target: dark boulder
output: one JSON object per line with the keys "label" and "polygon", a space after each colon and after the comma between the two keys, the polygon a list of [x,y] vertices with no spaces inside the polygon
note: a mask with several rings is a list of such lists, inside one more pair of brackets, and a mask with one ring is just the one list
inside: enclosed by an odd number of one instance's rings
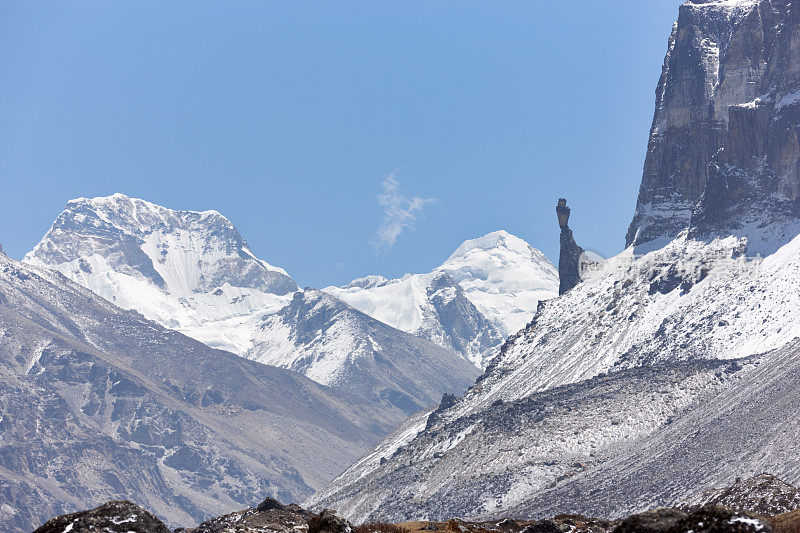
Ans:
{"label": "dark boulder", "polygon": [[308,521],[317,516],[296,504],[283,505],[275,499],[268,497],[256,507],[238,511],[206,520],[196,528],[188,530],[193,533],[262,532],[266,531],[274,533],[300,533],[306,530]]}
{"label": "dark boulder", "polygon": [[96,532],[121,533],[171,533],[166,525],[151,513],[128,501],[110,501],[94,509],[60,516],[50,520],[37,529],[33,533],[63,533],[67,531],[71,533]]}
{"label": "dark boulder", "polygon": [[525,527],[520,533],[563,533],[559,527],[554,521],[547,519],[543,519],[535,522]]}
{"label": "dark boulder", "polygon": [[694,531],[694,533],[751,532],[756,533],[772,533],[772,528],[767,519],[753,514],[734,510],[728,507],[712,506],[705,506],[677,523],[672,532]]}
{"label": "dark boulder", "polygon": [[263,512],[273,510],[284,510],[285,506],[275,499],[268,497],[255,508],[259,511]]}
{"label": "dark boulder", "polygon": [[688,517],[687,513],[673,509],[658,509],[634,515],[627,518],[615,529],[615,533],[665,533],[672,530],[676,524]]}
{"label": "dark boulder", "polygon": [[351,524],[334,510],[330,509],[324,509],[320,514],[313,517],[308,521],[308,533],[351,533],[353,529]]}
{"label": "dark boulder", "polygon": [[753,514],[734,510],[728,507],[712,506],[706,506],[689,514],[675,509],[659,509],[631,516],[624,520],[613,532],[618,533],[679,533],[691,531],[695,533],[724,533],[733,532],[772,533],[772,529],[767,519]]}

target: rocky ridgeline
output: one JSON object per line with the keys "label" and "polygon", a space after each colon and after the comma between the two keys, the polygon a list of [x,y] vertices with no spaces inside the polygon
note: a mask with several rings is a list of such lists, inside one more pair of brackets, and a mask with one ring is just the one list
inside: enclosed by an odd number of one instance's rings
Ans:
{"label": "rocky ridgeline", "polygon": [[[598,519],[577,515],[558,515],[550,519],[531,520],[497,519],[488,521],[453,519],[446,522],[417,521],[396,524],[372,523],[355,526],[334,511],[326,509],[317,515],[295,504],[284,505],[270,497],[257,506],[207,520],[195,528],[177,528],[174,533],[418,533],[437,531],[443,533],[643,533],[715,532],[792,533],[800,529],[800,515],[796,512],[785,513],[786,508],[774,504],[769,509],[783,513],[769,516],[748,511],[761,505],[764,495],[776,491],[785,494],[787,485],[773,476],[763,475],[719,491],[719,494],[738,493],[736,500],[744,507],[728,507],[710,504],[686,510],[674,508],[658,509],[615,520]],[[170,530],[153,515],[138,506],[126,501],[113,501],[91,510],[60,516],[49,521],[33,533],[77,533],[103,531],[114,533],[166,533]],[[708,492],[698,496],[698,500],[706,499]],[[748,495],[744,491],[747,487],[755,492]],[[796,501],[783,499],[783,505]]]}

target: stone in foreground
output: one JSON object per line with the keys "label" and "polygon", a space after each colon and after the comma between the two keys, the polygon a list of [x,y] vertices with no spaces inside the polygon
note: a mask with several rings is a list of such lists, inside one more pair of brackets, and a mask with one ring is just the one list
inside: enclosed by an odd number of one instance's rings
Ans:
{"label": "stone in foreground", "polygon": [[114,533],[171,533],[166,525],[151,513],[128,501],[110,501],[94,509],[60,516],[52,519],[37,529],[33,533],[79,533],[91,531]]}

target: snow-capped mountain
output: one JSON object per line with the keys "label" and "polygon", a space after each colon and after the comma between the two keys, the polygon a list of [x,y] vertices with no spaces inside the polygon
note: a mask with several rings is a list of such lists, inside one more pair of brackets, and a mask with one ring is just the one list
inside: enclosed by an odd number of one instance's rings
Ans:
{"label": "snow-capped mountain", "polygon": [[250,348],[253,325],[264,312],[276,311],[287,304],[297,286],[284,270],[255,257],[238,231],[227,219],[215,211],[196,212],[171,210],[142,200],[116,194],[109,197],[81,198],[69,202],[42,240],[23,260],[28,263],[56,270],[124,309],[135,309],[151,319],[212,346],[242,354]]}
{"label": "snow-capped mountain", "polygon": [[517,332],[530,322],[539,302],[553,297],[557,294],[558,282],[557,270],[545,255],[520,238],[501,230],[496,231],[479,238],[465,241],[437,270],[445,272],[464,288],[465,294],[486,317],[495,324],[505,337]]}
{"label": "snow-capped mountain", "polygon": [[681,5],[657,94],[657,107],[639,199],[626,251],[604,263],[605,270],[544,304],[526,329],[511,336],[473,388],[461,398],[448,398],[436,410],[413,417],[309,502],[336,508],[355,520],[494,515],[544,516],[567,512],[614,518],[661,505],[673,505],[703,489],[733,484],[736,478],[770,472],[795,485],[800,479],[800,423],[794,413],[800,394],[800,211],[800,150],[796,133],[800,125],[800,98],[791,97],[800,87],[800,3],[763,0],[688,1]]}
{"label": "snow-capped mountain", "polygon": [[479,371],[451,350],[438,346],[427,340],[398,330],[370,317],[328,294],[312,288],[294,294],[291,304],[274,314],[264,316],[254,336],[254,345],[248,357],[263,363],[282,366],[299,372],[322,384],[363,395],[366,401],[378,399],[394,406],[409,415],[437,403],[444,392],[461,394],[473,383]]}
{"label": "snow-capped mountain", "polygon": [[288,500],[305,497],[335,476],[395,425],[395,420],[386,420],[382,411],[349,394],[324,387],[294,372],[264,365],[207,346],[143,318],[139,313],[121,309],[57,273],[17,262],[0,254],[0,492],[0,531],[31,531],[51,516],[116,499],[130,499],[148,507],[173,525],[193,525],[210,515],[253,504],[268,495]]}
{"label": "snow-capped mountain", "polygon": [[[383,407],[383,419],[397,423],[416,410],[435,404],[444,393],[463,393],[479,372],[453,351],[382,324],[331,296],[323,297],[314,290],[305,295],[285,271],[256,257],[231,222],[215,211],[196,212],[171,210],[145,201],[118,194],[108,197],[71,200],[40,243],[25,257],[26,262],[57,271],[124,309],[136,309],[148,318],[212,346],[228,350],[251,359],[300,372],[319,383],[346,390],[363,401],[379,402]],[[477,323],[474,342],[483,342],[485,324]],[[451,280],[452,292],[462,294]]]}
{"label": "snow-capped mountain", "polygon": [[328,287],[323,289],[369,315],[398,329],[427,338],[441,345],[455,349],[478,367],[484,367],[495,354],[503,340],[523,327],[531,320],[540,301],[551,298],[558,293],[558,272],[546,257],[523,240],[504,231],[497,231],[482,237],[466,241],[438,268],[427,274],[407,275],[399,279],[389,280],[381,276],[370,276],[358,279],[343,287]]}

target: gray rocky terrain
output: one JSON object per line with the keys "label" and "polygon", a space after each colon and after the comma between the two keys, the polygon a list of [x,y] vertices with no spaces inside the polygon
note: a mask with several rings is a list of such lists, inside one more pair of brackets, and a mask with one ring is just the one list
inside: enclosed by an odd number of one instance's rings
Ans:
{"label": "gray rocky terrain", "polygon": [[397,420],[382,418],[381,410],[345,393],[334,391],[291,371],[259,364],[207,346],[149,321],[134,311],[124,311],[55,272],[33,268],[0,254],[0,531],[30,531],[51,516],[116,499],[131,499],[174,526],[198,523],[203,518],[274,496],[290,501],[305,497],[337,474],[393,427]]}

